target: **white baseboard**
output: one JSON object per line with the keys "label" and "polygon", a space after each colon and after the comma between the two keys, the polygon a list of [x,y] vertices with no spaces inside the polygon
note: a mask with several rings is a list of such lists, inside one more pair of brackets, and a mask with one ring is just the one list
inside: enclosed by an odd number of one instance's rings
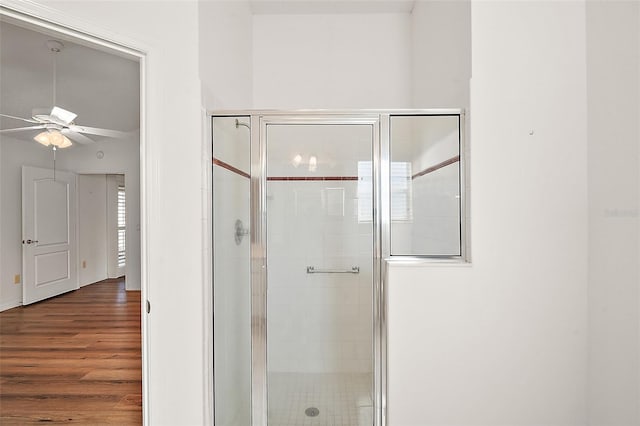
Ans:
{"label": "white baseboard", "polygon": [[87,280],[85,280],[85,282],[80,281],[79,288],[84,287],[88,285],[94,284],[96,283],[104,280],[108,278],[107,277],[106,275],[102,276],[96,276]]}
{"label": "white baseboard", "polygon": [[22,301],[20,298],[16,300],[7,301],[0,303],[0,312],[17,307],[22,305]]}

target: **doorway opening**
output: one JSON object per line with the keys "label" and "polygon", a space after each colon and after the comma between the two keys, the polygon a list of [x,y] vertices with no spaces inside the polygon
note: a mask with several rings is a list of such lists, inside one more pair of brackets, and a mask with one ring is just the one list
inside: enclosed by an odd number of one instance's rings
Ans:
{"label": "doorway opening", "polygon": [[[107,283],[132,293],[129,299],[136,301],[138,312],[145,312],[142,308],[146,292],[146,281],[142,272],[141,176],[144,111],[142,79],[144,72],[144,53],[2,6],[0,10],[2,93],[0,126],[1,196],[0,208],[2,243],[0,262],[2,274],[0,294],[0,311],[43,300],[95,283]],[[136,330],[139,350],[137,377],[142,376],[142,394],[138,399],[146,399],[146,374],[146,315],[139,313]],[[59,133],[69,139],[69,144],[48,146],[38,139],[38,132]],[[80,192],[92,178],[102,174],[105,199],[96,192],[95,178],[90,190],[80,197]],[[40,293],[30,300],[25,298],[25,289],[30,286]],[[34,191],[31,197],[24,197],[20,189],[24,183]],[[106,188],[115,188],[113,205],[106,198]],[[52,112],[57,107],[78,117],[56,115]],[[27,198],[36,204],[26,209],[22,202]],[[34,171],[33,178],[24,179],[24,170]],[[13,131],[22,125],[42,128]],[[30,267],[23,259],[32,257],[34,261]],[[41,257],[38,250],[53,249]],[[115,209],[114,215],[106,211],[108,205]],[[28,223],[30,236],[22,225]],[[116,254],[109,260],[108,253]]]}
{"label": "doorway opening", "polygon": [[135,277],[138,266],[138,261],[135,256],[131,257],[131,268],[134,276],[127,286],[127,245],[127,233],[137,237],[131,226],[127,226],[127,188],[124,174],[79,174],[78,179],[78,201],[79,277],[79,283],[80,287],[107,279],[121,279],[125,281],[125,289],[134,290],[137,284]]}

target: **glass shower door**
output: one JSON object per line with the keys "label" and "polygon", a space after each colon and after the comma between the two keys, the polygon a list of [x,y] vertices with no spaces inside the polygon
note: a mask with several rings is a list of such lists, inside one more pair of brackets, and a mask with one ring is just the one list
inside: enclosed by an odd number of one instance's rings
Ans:
{"label": "glass shower door", "polygon": [[266,124],[266,207],[267,295],[267,352],[268,422],[269,426],[290,425],[334,425],[369,426],[373,424],[373,244],[374,238],[372,169],[374,126],[367,124]]}
{"label": "glass shower door", "polygon": [[251,285],[249,224],[250,220],[250,144],[249,117],[213,117],[212,127],[213,139],[213,201],[213,294],[214,316],[214,381],[215,409],[214,414],[216,426],[247,426],[251,424]]}

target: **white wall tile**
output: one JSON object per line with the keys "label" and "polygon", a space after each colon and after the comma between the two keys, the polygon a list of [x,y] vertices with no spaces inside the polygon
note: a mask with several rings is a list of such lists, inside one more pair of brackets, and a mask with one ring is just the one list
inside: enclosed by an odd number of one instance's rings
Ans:
{"label": "white wall tile", "polygon": [[[372,290],[371,267],[372,241],[371,224],[359,224],[355,215],[335,216],[322,202],[329,188],[343,190],[345,201],[355,198],[357,181],[269,181],[268,186],[272,198],[269,202],[268,217],[268,326],[269,342],[268,361],[270,371],[287,372],[366,372],[371,370],[372,307],[370,294]],[[345,269],[356,265],[361,267],[360,274],[306,274],[306,267]]]}

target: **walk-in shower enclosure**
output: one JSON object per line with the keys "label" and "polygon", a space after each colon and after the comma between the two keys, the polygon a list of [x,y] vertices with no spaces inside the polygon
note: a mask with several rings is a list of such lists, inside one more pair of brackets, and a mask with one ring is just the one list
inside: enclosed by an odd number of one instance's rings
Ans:
{"label": "walk-in shower enclosure", "polygon": [[388,407],[386,388],[386,270],[388,262],[463,261],[467,258],[463,130],[464,116],[460,110],[221,112],[210,114],[212,139],[213,359],[214,423],[218,426],[385,425]]}

